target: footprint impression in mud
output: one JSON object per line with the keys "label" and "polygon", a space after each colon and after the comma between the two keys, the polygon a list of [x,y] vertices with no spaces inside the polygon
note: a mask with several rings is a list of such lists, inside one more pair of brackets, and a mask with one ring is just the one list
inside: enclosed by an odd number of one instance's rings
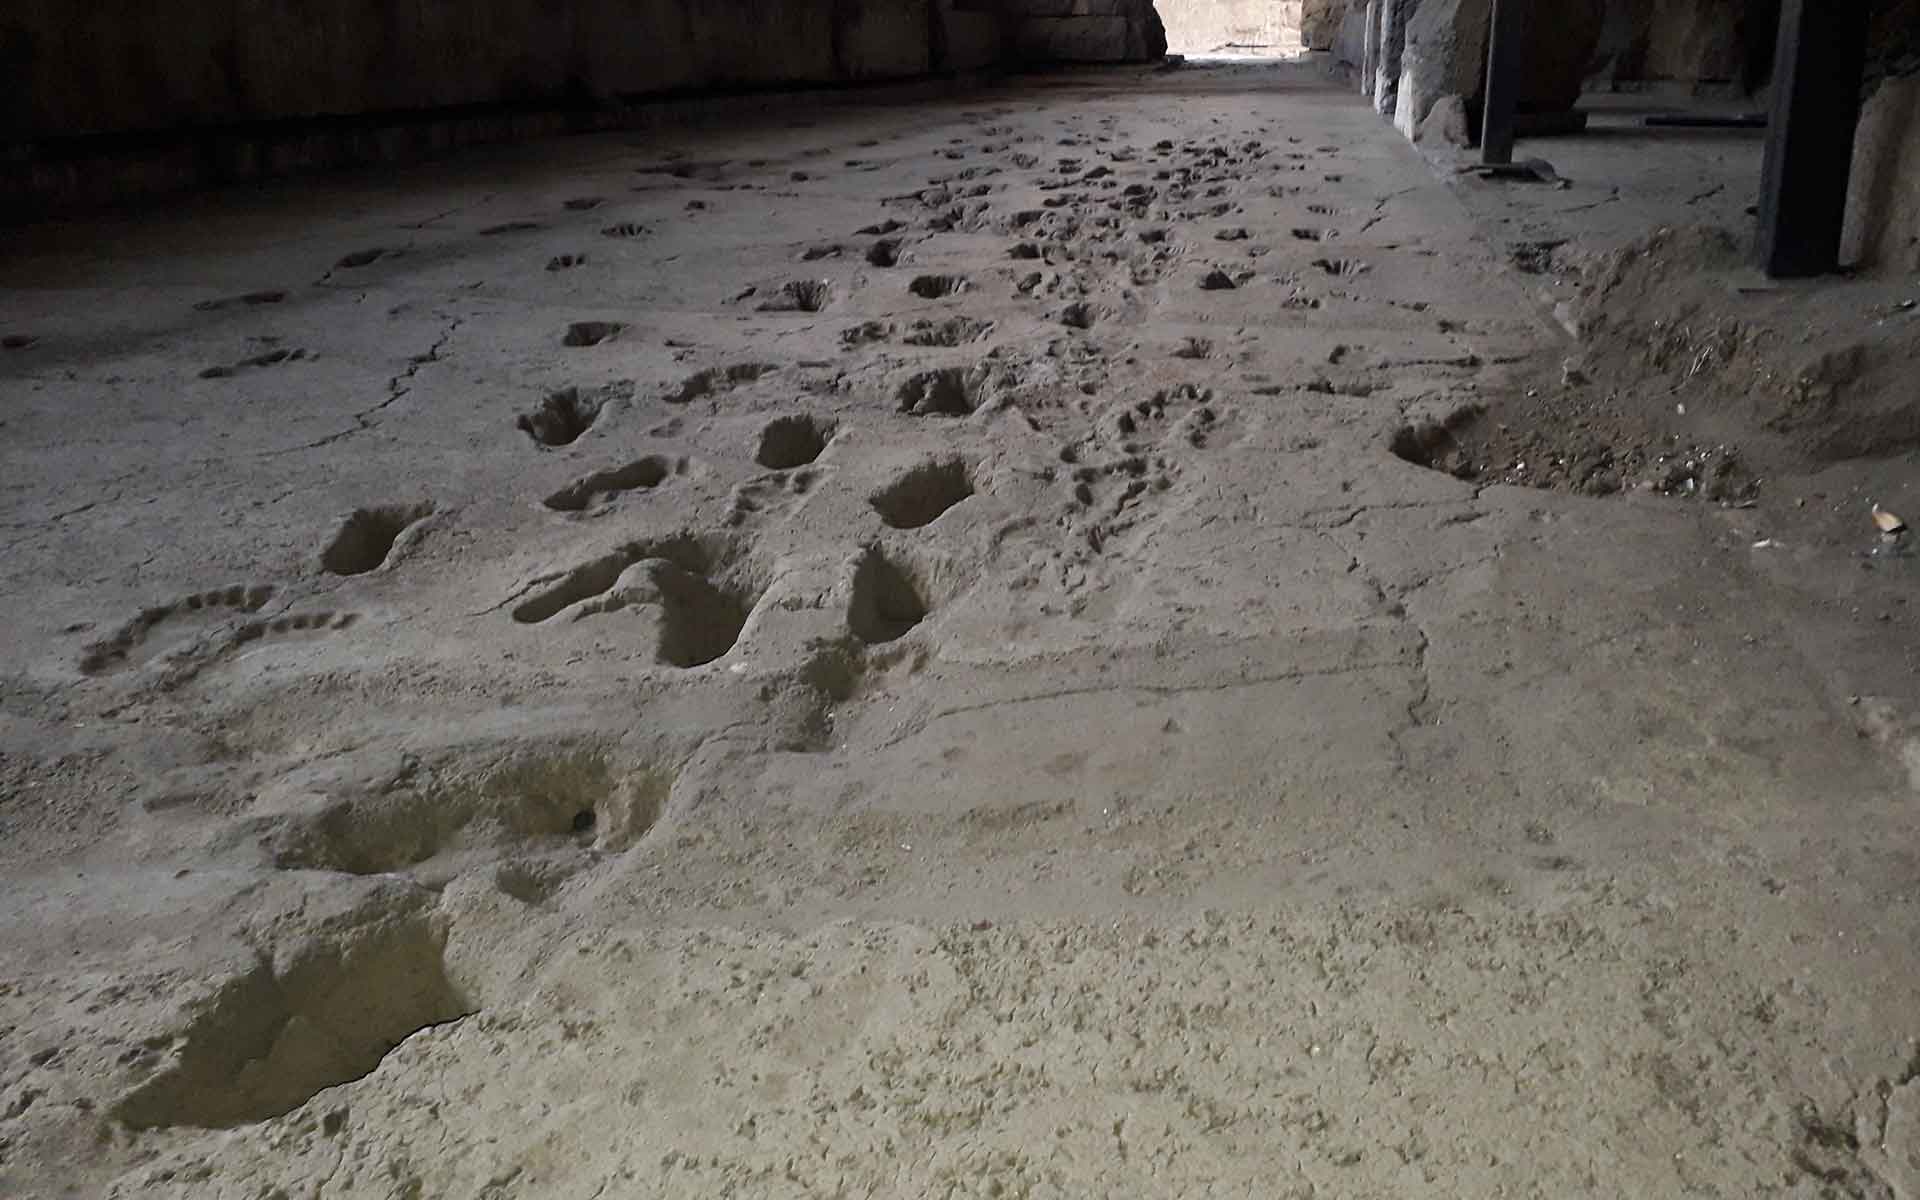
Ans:
{"label": "footprint impression in mud", "polygon": [[[295,815],[270,837],[275,866],[285,869],[324,870],[359,875],[447,871],[454,864],[469,870],[477,856],[497,861],[495,884],[523,903],[540,903],[587,861],[578,853],[588,848],[617,851],[633,845],[652,829],[668,802],[676,773],[651,763],[621,763],[595,745],[527,746],[477,754],[478,763],[463,755],[423,765],[377,785],[328,781],[305,806],[292,805]],[[438,871],[427,864],[448,860]]]}
{"label": "footprint impression in mud", "polygon": [[551,448],[570,445],[594,427],[612,402],[627,395],[624,388],[607,387],[595,389],[571,387],[548,394],[536,407],[516,417],[516,428],[527,434],[538,446]]}
{"label": "footprint impression in mud", "polygon": [[654,625],[656,662],[685,670],[711,663],[731,651],[764,587],[733,541],[685,534],[630,543],[560,575],[538,578],[529,585],[530,594],[512,609],[512,619],[519,624],[562,624],[608,614],[629,614],[647,619]]}
{"label": "footprint impression in mud", "polygon": [[287,297],[287,292],[280,290],[262,290],[235,296],[199,301],[193,307],[196,311],[207,312],[221,311],[240,306],[254,307],[281,304]]}
{"label": "footprint impression in mud", "polygon": [[229,378],[246,371],[271,367],[300,361],[308,357],[304,349],[275,348],[240,360],[234,363],[207,367],[199,372],[199,378],[208,380]]}
{"label": "footprint impression in mud", "polygon": [[192,594],[172,603],[146,608],[104,640],[86,648],[78,666],[85,675],[103,675],[131,669],[166,654],[193,645],[224,624],[232,624],[238,616],[257,612],[273,597],[275,590],[271,585],[238,585]]}
{"label": "footprint impression in mud", "polygon": [[618,337],[627,328],[623,323],[610,321],[585,321],[571,323],[562,337],[562,346],[569,348],[584,348],[596,346]]}
{"label": "footprint impression in mud", "polygon": [[322,569],[331,574],[349,576],[370,573],[388,564],[416,542],[423,531],[421,524],[434,514],[435,506],[431,501],[360,508],[346,517],[319,557]]}
{"label": "footprint impression in mud", "polygon": [[543,501],[545,507],[556,512],[585,513],[600,510],[627,493],[654,490],[673,477],[687,473],[689,462],[684,457],[676,460],[659,455],[650,455],[619,467],[593,472],[547,496]]}
{"label": "footprint impression in mud", "polygon": [[1210,391],[1189,384],[1163,390],[1146,400],[1115,405],[1106,411],[1090,438],[1062,450],[1061,460],[1071,467],[1072,497],[1067,510],[1068,522],[1095,555],[1103,554],[1113,539],[1140,526],[1146,518],[1146,505],[1154,496],[1170,491],[1183,473],[1184,465],[1195,453],[1218,445],[1225,434],[1226,414]]}
{"label": "footprint impression in mud", "polygon": [[781,471],[747,480],[735,486],[731,491],[727,522],[730,527],[739,527],[754,519],[790,508],[811,491],[819,476],[819,472],[805,467],[791,471]]}
{"label": "footprint impression in mud", "polygon": [[816,313],[823,311],[833,302],[834,294],[831,282],[824,280],[798,280],[785,283],[774,295],[757,306],[757,311],[771,313],[797,312]]}
{"label": "footprint impression in mud", "polygon": [[779,369],[774,364],[758,363],[740,363],[732,365],[705,369],[687,377],[673,390],[661,397],[668,404],[681,405],[705,398],[715,398],[754,383]]}
{"label": "footprint impression in mud", "polygon": [[[145,608],[107,637],[85,648],[77,664],[84,675],[104,677],[160,663],[181,678],[240,648],[259,641],[336,632],[352,627],[360,618],[356,612],[327,609],[303,609],[262,616],[278,592],[271,584],[243,584],[191,594],[173,602]],[[327,574],[346,577],[366,574],[391,566],[421,538],[435,507],[431,502],[364,507],[347,515],[319,554],[319,565]]]}
{"label": "footprint impression in mud", "polygon": [[289,613],[269,618],[254,618],[272,599],[276,591],[271,585],[239,585],[193,594],[172,603],[144,609],[107,638],[86,648],[79,661],[79,669],[87,676],[108,676],[153,665],[166,667],[179,678],[242,646],[266,639],[298,634],[321,634],[346,629],[358,619],[356,613],[325,610]]}
{"label": "footprint impression in mud", "polygon": [[983,364],[971,369],[955,366],[917,372],[901,382],[896,389],[895,398],[899,412],[915,416],[961,417],[972,414],[986,401],[990,370]]}
{"label": "footprint impression in mud", "polygon": [[916,465],[871,495],[868,502],[887,526],[897,529],[918,529],[931,524],[957,505],[976,493],[970,468],[964,460],[951,458]]}

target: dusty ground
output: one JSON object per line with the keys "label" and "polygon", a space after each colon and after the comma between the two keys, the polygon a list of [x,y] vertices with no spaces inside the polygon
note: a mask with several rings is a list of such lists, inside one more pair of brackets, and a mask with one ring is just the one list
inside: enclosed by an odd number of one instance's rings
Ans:
{"label": "dusty ground", "polygon": [[1447,475],[1395,455],[1408,430],[1511,398],[1582,351],[1511,257],[1491,202],[1432,167],[1314,67],[1063,76],[921,109],[870,107],[724,133],[578,139],[33,232],[0,270],[6,637],[0,645],[0,1193],[35,1197],[834,1196],[1920,1196],[1920,787],[1910,555],[1873,533],[1864,488],[1895,509],[1911,462],[1845,463],[1727,504],[1633,488],[1603,498]]}

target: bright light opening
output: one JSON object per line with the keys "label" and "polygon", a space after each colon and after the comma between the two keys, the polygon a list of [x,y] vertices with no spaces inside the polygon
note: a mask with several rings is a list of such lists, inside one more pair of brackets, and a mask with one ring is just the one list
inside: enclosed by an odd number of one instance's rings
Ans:
{"label": "bright light opening", "polygon": [[1166,28],[1169,52],[1191,58],[1266,59],[1299,57],[1304,51],[1301,36],[1302,0],[1156,0],[1155,6]]}

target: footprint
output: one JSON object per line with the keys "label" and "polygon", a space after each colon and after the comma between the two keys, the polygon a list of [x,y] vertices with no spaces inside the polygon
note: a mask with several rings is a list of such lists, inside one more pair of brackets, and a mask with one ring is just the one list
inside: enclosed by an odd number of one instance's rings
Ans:
{"label": "footprint", "polygon": [[39,338],[33,335],[19,334],[10,334],[0,338],[0,348],[9,351],[25,350],[39,343]]}
{"label": "footprint", "polygon": [[686,459],[676,462],[655,454],[617,468],[594,472],[544,498],[543,504],[551,510],[565,512],[585,512],[601,507],[626,492],[653,489],[674,475],[684,473],[687,466]]}
{"label": "footprint", "polygon": [[257,306],[279,304],[287,298],[287,292],[279,290],[266,290],[247,293],[237,296],[207,300],[196,303],[193,307],[196,311],[210,312],[222,310],[238,306]]}
{"label": "footprint", "polygon": [[926,619],[932,608],[925,597],[925,589],[911,567],[889,556],[876,546],[870,546],[860,555],[854,568],[847,621],[849,630],[861,641],[871,646],[899,640]]}
{"label": "footprint", "polygon": [[234,640],[236,644],[246,644],[269,638],[278,638],[297,633],[328,633],[347,629],[359,620],[359,614],[351,612],[318,611],[309,613],[289,614],[269,620],[255,621],[244,624],[235,631]]}
{"label": "footprint", "polygon": [[840,339],[842,345],[851,348],[887,340],[894,332],[894,325],[883,321],[872,320],[842,331]]}
{"label": "footprint", "polygon": [[525,432],[538,444],[551,447],[571,444],[592,427],[610,398],[609,389],[585,391],[575,386],[549,394],[535,409],[516,418],[516,427]]}
{"label": "footprint", "polygon": [[338,260],[335,265],[336,269],[358,269],[369,265],[390,253],[383,248],[376,247],[351,253]]}
{"label": "footprint", "polygon": [[650,609],[658,622],[656,660],[685,670],[715,661],[733,649],[761,590],[735,558],[731,543],[680,536],[632,543],[572,570],[512,609],[512,619],[520,624],[540,624],[557,620],[573,621],[626,609]]}
{"label": "footprint", "polygon": [[1150,398],[1124,407],[1115,418],[1114,429],[1122,439],[1134,439],[1145,436],[1157,429],[1164,430],[1160,443],[1165,447],[1189,446],[1196,449],[1204,449],[1221,421],[1212,390],[1183,383],[1170,389],[1159,390]]}
{"label": "footprint", "polygon": [[870,496],[869,503],[888,526],[899,529],[916,529],[930,524],[952,508],[974,494],[975,488],[966,463],[958,458],[920,463]]}
{"label": "footprint", "polygon": [[302,360],[308,356],[303,349],[278,348],[230,364],[208,367],[199,372],[199,378],[204,379],[230,378],[245,370],[257,369]]}
{"label": "footprint", "polygon": [[577,197],[565,201],[563,207],[570,211],[588,211],[598,208],[605,202],[603,197]]}
{"label": "footprint", "polygon": [[1291,236],[1299,241],[1320,242],[1324,236],[1320,230],[1308,227],[1298,227],[1291,230]]}
{"label": "footprint", "polygon": [[722,367],[709,368],[686,378],[676,390],[662,397],[668,404],[685,404],[700,398],[720,395],[754,382],[780,368],[771,364],[755,363],[745,363]]}
{"label": "footprint", "polygon": [[1219,269],[1212,269],[1202,276],[1197,285],[1201,290],[1234,290],[1238,286],[1234,279],[1224,271]]}
{"label": "footprint", "polygon": [[1088,461],[1081,445],[1063,449],[1061,459],[1074,467],[1071,477],[1073,503],[1067,521],[1094,554],[1103,554],[1113,538],[1137,528],[1150,510],[1145,504],[1153,495],[1170,490],[1181,474],[1183,457],[1191,450],[1204,449],[1227,433],[1231,423],[1216,404],[1211,391],[1187,384],[1156,392],[1151,398],[1110,408],[1090,441],[1112,451],[1103,461]]}
{"label": "footprint", "polygon": [[1370,268],[1366,263],[1353,259],[1335,259],[1321,258],[1313,261],[1312,265],[1318,268],[1328,275],[1335,277],[1352,277],[1367,272]]}
{"label": "footprint", "polygon": [[903,340],[910,345],[926,347],[954,347],[978,341],[989,335],[994,327],[993,322],[961,316],[935,322],[923,319],[915,321]]}
{"label": "footprint", "polygon": [[793,501],[809,492],[818,476],[817,471],[801,469],[790,472],[782,471],[743,482],[732,489],[727,525],[738,528],[754,516],[790,506]]}
{"label": "footprint", "polygon": [[570,269],[586,263],[588,258],[583,254],[563,254],[551,258],[546,265],[545,269],[550,272]]}
{"label": "footprint", "polygon": [[479,236],[487,237],[537,231],[544,227],[538,222],[523,220],[516,220],[490,226],[479,231]]}
{"label": "footprint", "polygon": [[649,232],[646,226],[634,222],[622,222],[601,229],[602,236],[617,239],[632,239],[644,236]]}
{"label": "footprint", "polygon": [[623,323],[600,321],[571,323],[563,337],[563,346],[571,348],[582,348],[596,346],[615,337],[627,327]]}
{"label": "footprint", "polygon": [[345,519],[321,555],[321,568],[332,574],[346,576],[363,574],[376,570],[388,561],[396,544],[403,534],[434,513],[436,507],[430,501],[410,505],[388,505],[356,510]]}
{"label": "footprint", "polygon": [[275,822],[269,841],[275,867],[360,875],[405,874],[451,851],[491,875],[494,886],[524,904],[541,904],[582,865],[579,852],[591,847],[617,851],[633,844],[650,831],[667,802],[676,773],[647,764],[618,764],[594,748],[562,738],[537,746],[511,740],[475,747],[372,785],[329,778],[317,789],[327,800]]}
{"label": "footprint", "polygon": [[198,593],[171,604],[144,609],[109,638],[86,648],[78,664],[82,673],[93,676],[110,674],[135,667],[173,650],[179,649],[204,636],[237,614],[256,612],[272,598],[275,589],[269,585],[236,585],[227,588]]}
{"label": "footprint", "polygon": [[[1101,464],[1076,467],[1072,475],[1074,508],[1071,524],[1094,555],[1102,554],[1112,538],[1129,531],[1139,524],[1140,516],[1133,510],[1150,492],[1167,490],[1171,485],[1164,460],[1150,461],[1141,454],[1130,454]],[[1116,482],[1120,484],[1118,492],[1109,492],[1107,487]]]}
{"label": "footprint", "polygon": [[924,299],[936,299],[950,297],[966,290],[968,286],[968,278],[960,275],[945,274],[917,276],[909,285],[910,293]]}
{"label": "footprint", "polygon": [[869,264],[877,267],[888,268],[895,266],[899,260],[902,243],[897,239],[884,238],[873,243],[866,255],[866,260]]}
{"label": "footprint", "polygon": [[906,228],[906,223],[895,219],[888,219],[881,222],[863,227],[855,231],[857,236],[873,236],[877,237],[891,234]]}
{"label": "footprint", "polygon": [[1100,314],[1094,306],[1086,302],[1077,302],[1064,309],[1060,315],[1060,322],[1067,327],[1083,331],[1090,330],[1098,321]]}
{"label": "footprint", "polygon": [[904,380],[895,392],[899,412],[917,416],[968,416],[977,410],[983,397],[986,374],[982,367],[971,371],[962,367],[947,367],[915,374]]}
{"label": "footprint", "polygon": [[1190,336],[1185,338],[1182,344],[1172,352],[1172,357],[1197,360],[1209,358],[1213,352],[1214,344],[1210,339]]}
{"label": "footprint", "polygon": [[754,460],[768,470],[785,471],[809,465],[819,458],[838,429],[834,421],[810,415],[796,415],[777,418],[762,427]]}
{"label": "footprint", "polygon": [[816,313],[824,310],[831,302],[833,294],[831,284],[823,280],[800,280],[788,282],[771,298],[760,303],[757,307],[758,312],[797,312]]}

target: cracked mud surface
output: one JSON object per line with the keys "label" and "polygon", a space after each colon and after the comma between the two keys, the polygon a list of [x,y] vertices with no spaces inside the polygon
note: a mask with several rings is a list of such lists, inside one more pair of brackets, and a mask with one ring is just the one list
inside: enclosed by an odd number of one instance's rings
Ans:
{"label": "cracked mud surface", "polygon": [[1368,108],[1302,67],[1053,76],[915,109],[855,105],[801,126],[569,139],[419,171],[407,190],[343,177],[153,221],[44,231],[4,268],[0,326],[32,335],[0,363],[6,631],[0,653],[0,1191],[10,1196],[1423,1196],[1920,1196],[1919,720],[1904,555],[1751,550],[1758,510],[1545,491],[1429,469],[1448,423],[1570,354],[1505,252]]}

